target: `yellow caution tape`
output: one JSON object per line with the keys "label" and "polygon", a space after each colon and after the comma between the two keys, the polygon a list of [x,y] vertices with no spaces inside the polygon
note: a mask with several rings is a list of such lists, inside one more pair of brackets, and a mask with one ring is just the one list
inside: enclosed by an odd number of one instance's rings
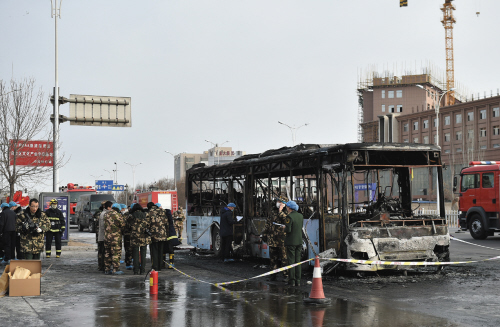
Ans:
{"label": "yellow caution tape", "polygon": [[185,273],[170,265],[169,263],[165,261],[168,266],[187,277],[202,283],[213,285],[220,288],[221,285],[226,285],[233,284],[245,281],[262,277],[270,275],[287,270],[293,267],[295,267],[304,263],[305,263],[315,259],[313,258],[306,260],[298,263],[276,269],[260,275],[245,279],[238,280],[234,281],[219,283],[212,283],[201,280],[200,280]]}

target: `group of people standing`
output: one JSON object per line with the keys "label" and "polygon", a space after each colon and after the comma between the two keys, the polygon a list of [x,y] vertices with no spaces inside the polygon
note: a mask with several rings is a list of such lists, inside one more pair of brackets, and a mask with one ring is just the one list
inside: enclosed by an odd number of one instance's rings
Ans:
{"label": "group of people standing", "polygon": [[151,268],[157,271],[166,268],[167,252],[169,256],[169,269],[174,268],[174,246],[181,244],[177,235],[171,210],[162,208],[160,203],[149,202],[146,209],[137,203],[132,204],[128,210],[126,206],[108,201],[103,201],[101,207],[93,216],[97,219],[96,228],[96,241],[98,245],[98,270],[111,275],[120,275],[125,273],[120,270],[120,260],[122,256],[122,241],[125,241],[125,261],[126,269],[133,269],[134,275],[144,274],[146,270],[146,251],[149,244],[151,259]]}
{"label": "group of people standing", "polygon": [[46,254],[47,259],[51,257],[52,240],[55,239],[56,247],[56,258],[60,258],[61,254],[61,237],[66,227],[66,223],[63,214],[58,208],[58,200],[52,199],[49,204],[49,207],[44,213],[39,206],[39,201],[36,199],[31,199],[27,208],[23,209],[15,202],[3,203],[0,206],[2,210],[0,214],[0,227],[1,243],[4,249],[0,253],[3,257],[1,264],[8,264],[12,260],[17,259],[38,260],[45,244]]}

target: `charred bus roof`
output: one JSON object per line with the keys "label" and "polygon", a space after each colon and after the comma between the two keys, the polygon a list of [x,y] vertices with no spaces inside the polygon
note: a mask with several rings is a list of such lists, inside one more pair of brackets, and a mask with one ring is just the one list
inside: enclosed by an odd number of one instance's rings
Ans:
{"label": "charred bus roof", "polygon": [[351,143],[349,144],[326,145],[312,144],[301,144],[296,146],[270,150],[257,154],[251,154],[240,157],[229,163],[211,166],[206,166],[202,164],[197,164],[187,171],[188,178],[197,180],[202,179],[209,179],[231,175],[235,176],[249,174],[248,168],[252,168],[252,175],[266,175],[270,172],[288,171],[292,170],[296,174],[310,174],[312,169],[321,168],[332,171],[337,171],[350,167],[355,170],[378,169],[397,167],[422,167],[441,166],[441,158],[440,147],[434,145],[401,143]]}

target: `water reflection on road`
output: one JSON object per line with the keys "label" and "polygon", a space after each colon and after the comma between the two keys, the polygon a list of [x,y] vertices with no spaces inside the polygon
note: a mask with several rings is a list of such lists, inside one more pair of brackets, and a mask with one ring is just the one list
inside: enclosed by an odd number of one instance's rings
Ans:
{"label": "water reflection on road", "polygon": [[[303,297],[308,295],[294,288],[259,282],[250,282],[231,285],[224,290],[207,284],[188,281],[184,282],[160,281],[158,296],[150,296],[147,284],[139,283],[135,280],[116,281],[115,287],[124,290],[123,294],[112,292],[116,295],[98,296],[93,306],[85,306],[83,310],[92,310],[95,318],[94,325],[103,326],[143,326],[148,325],[203,326],[350,326],[456,326],[443,319],[395,309],[385,304],[374,301],[370,301],[365,304],[343,300],[341,294],[333,298],[330,305],[312,306],[303,304]],[[87,312],[84,317],[89,317],[93,313]]]}

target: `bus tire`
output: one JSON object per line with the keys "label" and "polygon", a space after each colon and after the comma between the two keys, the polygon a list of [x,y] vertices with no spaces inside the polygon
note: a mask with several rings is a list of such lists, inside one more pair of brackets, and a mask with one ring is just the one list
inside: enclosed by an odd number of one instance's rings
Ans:
{"label": "bus tire", "polygon": [[487,238],[488,234],[485,228],[484,222],[482,218],[479,214],[475,213],[477,214],[473,214],[470,220],[469,227],[470,233],[473,238],[479,240],[483,240]]}
{"label": "bus tire", "polygon": [[217,226],[213,228],[212,233],[212,248],[216,257],[220,256],[221,252],[221,243],[220,230],[218,226]]}

